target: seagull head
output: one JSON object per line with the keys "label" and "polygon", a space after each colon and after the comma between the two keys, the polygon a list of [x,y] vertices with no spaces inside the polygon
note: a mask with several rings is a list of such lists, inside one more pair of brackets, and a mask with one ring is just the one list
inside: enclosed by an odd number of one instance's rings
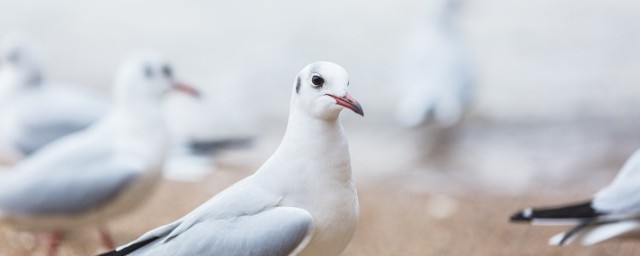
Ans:
{"label": "seagull head", "polygon": [[123,64],[117,75],[115,88],[116,100],[134,101],[159,101],[169,92],[177,91],[185,93],[194,97],[200,97],[200,92],[193,87],[178,81],[174,76],[173,68],[169,62],[159,54],[152,52],[142,52],[133,56]]}
{"label": "seagull head", "polygon": [[37,86],[41,84],[42,80],[42,67],[41,52],[31,39],[25,35],[14,33],[4,38],[0,51],[0,70],[3,76],[10,76],[17,83],[13,83],[22,86]]}
{"label": "seagull head", "polygon": [[349,78],[345,69],[334,63],[322,61],[312,63],[303,68],[298,75],[294,84],[294,94],[293,101],[297,103],[300,107],[305,109],[312,115],[319,118],[328,119],[337,118],[341,110],[345,108],[349,109],[358,114],[364,116],[363,109],[356,99],[350,96],[348,92],[349,82]]}

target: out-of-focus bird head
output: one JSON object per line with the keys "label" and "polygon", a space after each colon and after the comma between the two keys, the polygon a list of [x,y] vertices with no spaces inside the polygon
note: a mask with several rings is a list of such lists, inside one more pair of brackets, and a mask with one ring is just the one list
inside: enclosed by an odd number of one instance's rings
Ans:
{"label": "out-of-focus bird head", "polygon": [[193,87],[180,82],[174,77],[174,71],[169,61],[157,53],[148,51],[146,52],[141,52],[133,56],[122,65],[116,77],[115,92],[115,102],[124,101],[128,103],[156,101],[161,101],[164,95],[173,91],[180,91],[199,98],[200,92]]}
{"label": "out-of-focus bird head", "polygon": [[0,76],[4,79],[10,80],[11,85],[21,87],[23,86],[32,87],[38,86],[42,84],[43,75],[41,53],[39,49],[28,36],[16,33],[5,36],[0,49]]}
{"label": "out-of-focus bird head", "polygon": [[360,115],[364,115],[361,105],[353,98],[348,94],[349,78],[345,69],[338,65],[330,62],[321,61],[312,63],[303,68],[298,75],[294,83],[294,90],[292,100],[292,108],[303,108],[310,114],[315,117],[323,119],[333,119],[337,118],[341,110],[345,108],[349,109]]}

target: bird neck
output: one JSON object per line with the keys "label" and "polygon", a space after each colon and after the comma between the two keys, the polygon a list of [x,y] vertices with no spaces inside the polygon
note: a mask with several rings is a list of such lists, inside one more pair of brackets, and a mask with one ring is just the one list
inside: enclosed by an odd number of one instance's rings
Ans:
{"label": "bird neck", "polygon": [[281,181],[302,182],[296,179],[309,179],[313,182],[322,183],[328,182],[333,183],[351,183],[351,170],[348,143],[342,127],[337,118],[333,119],[322,119],[313,117],[302,111],[293,110],[290,114],[286,131],[283,140],[274,154],[261,169],[276,173],[268,173]]}
{"label": "bird neck", "polygon": [[156,106],[144,104],[138,104],[127,106],[115,106],[111,116],[116,130],[116,139],[115,143],[117,152],[122,155],[127,155],[138,156],[149,164],[155,165],[163,162],[165,152],[168,141],[165,122],[161,110],[161,106]]}

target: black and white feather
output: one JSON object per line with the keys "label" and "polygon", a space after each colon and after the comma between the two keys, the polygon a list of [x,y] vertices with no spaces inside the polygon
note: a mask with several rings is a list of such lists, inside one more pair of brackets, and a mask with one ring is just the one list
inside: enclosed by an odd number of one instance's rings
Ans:
{"label": "black and white feather", "polygon": [[597,192],[591,200],[557,207],[535,208],[529,208],[515,214],[511,218],[511,222],[523,222],[535,225],[573,225],[571,229],[553,237],[548,241],[552,245],[564,245],[577,242],[583,245],[591,245],[624,235],[629,235],[640,231],[640,150],[633,154],[613,181],[609,185]]}

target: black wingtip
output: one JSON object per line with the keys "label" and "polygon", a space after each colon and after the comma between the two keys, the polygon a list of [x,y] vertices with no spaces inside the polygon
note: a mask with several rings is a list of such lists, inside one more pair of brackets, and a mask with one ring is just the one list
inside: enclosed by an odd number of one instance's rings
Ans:
{"label": "black wingtip", "polygon": [[119,250],[115,250],[101,254],[97,255],[98,256],[125,256],[147,245],[160,238],[161,237],[153,237],[146,240],[141,241],[130,245]]}
{"label": "black wingtip", "polygon": [[532,209],[527,209],[514,214],[510,217],[510,221],[513,222],[529,222],[532,220],[531,216],[532,215],[527,212],[531,210]]}
{"label": "black wingtip", "polygon": [[529,222],[535,219],[588,219],[600,216],[601,214],[592,207],[592,202],[590,201],[580,203],[556,207],[552,207],[535,209],[529,208],[513,215],[509,218],[511,222]]}

